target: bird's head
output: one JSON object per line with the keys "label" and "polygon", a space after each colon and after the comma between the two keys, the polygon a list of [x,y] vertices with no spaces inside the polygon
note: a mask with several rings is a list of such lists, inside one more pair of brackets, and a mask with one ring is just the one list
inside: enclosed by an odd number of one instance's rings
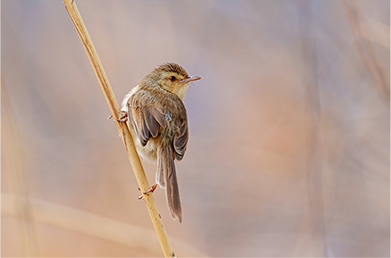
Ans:
{"label": "bird's head", "polygon": [[196,76],[189,76],[185,70],[179,65],[175,63],[166,63],[161,65],[155,69],[149,74],[144,78],[145,82],[149,84],[149,85],[158,86],[176,95],[183,100],[184,97],[189,85],[189,82],[194,81],[201,79],[200,77]]}

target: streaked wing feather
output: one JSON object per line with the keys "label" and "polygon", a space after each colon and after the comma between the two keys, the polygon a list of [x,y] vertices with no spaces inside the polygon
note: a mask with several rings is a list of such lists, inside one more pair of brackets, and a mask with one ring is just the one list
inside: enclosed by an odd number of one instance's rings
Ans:
{"label": "streaked wing feather", "polygon": [[174,137],[173,144],[175,152],[175,156],[178,160],[182,160],[186,150],[188,139],[188,128],[186,120],[180,125],[179,130]]}
{"label": "streaked wing feather", "polygon": [[161,109],[155,106],[151,107],[151,113],[158,123],[164,128],[166,127],[165,114],[165,112]]}
{"label": "streaked wing feather", "polygon": [[160,112],[161,108],[156,104],[158,104],[148,91],[142,90],[137,92],[130,97],[128,101],[129,110],[128,112],[130,120],[136,131],[138,137],[142,145],[145,146],[149,140],[153,137],[157,137],[161,126],[165,127],[164,115]]}
{"label": "streaked wing feather", "polygon": [[151,109],[146,107],[144,109],[143,107],[144,120],[150,133],[152,137],[156,137],[158,135],[159,129],[159,124],[155,118],[151,113],[150,111]]}

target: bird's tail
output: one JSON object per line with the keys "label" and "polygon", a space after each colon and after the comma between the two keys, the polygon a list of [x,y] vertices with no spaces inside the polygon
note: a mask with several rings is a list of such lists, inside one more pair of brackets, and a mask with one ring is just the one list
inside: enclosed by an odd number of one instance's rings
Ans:
{"label": "bird's tail", "polygon": [[173,219],[178,219],[181,224],[182,220],[182,214],[180,198],[175,166],[174,161],[174,155],[173,150],[171,146],[158,147],[158,162],[156,176],[156,183],[162,188],[166,190],[166,196],[167,202],[171,215]]}

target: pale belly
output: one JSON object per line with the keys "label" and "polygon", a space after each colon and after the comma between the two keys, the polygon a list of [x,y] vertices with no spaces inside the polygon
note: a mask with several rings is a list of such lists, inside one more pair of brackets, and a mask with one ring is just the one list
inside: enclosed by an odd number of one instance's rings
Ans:
{"label": "pale belly", "polygon": [[153,162],[157,160],[157,146],[158,138],[152,138],[147,142],[146,146],[142,146],[138,137],[132,124],[128,121],[127,124],[128,126],[135,144],[136,149],[139,154],[142,158],[142,159],[147,161],[149,162]]}

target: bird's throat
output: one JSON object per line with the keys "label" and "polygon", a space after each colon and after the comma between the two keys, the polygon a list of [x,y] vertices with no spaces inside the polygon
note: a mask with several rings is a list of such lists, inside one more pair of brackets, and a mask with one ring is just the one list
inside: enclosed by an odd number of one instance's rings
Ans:
{"label": "bird's throat", "polygon": [[175,88],[172,91],[172,93],[176,95],[183,101],[184,98],[189,85],[187,84],[177,84]]}

